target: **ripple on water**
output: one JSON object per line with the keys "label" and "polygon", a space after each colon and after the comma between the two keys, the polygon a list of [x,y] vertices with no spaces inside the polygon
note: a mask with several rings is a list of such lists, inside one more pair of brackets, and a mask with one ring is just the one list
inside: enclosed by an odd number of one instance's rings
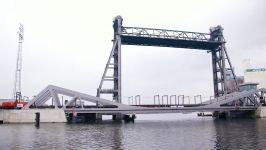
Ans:
{"label": "ripple on water", "polygon": [[36,129],[33,124],[16,124],[0,125],[0,144],[1,150],[10,149],[95,149],[104,150],[111,149],[115,150],[124,149],[152,149],[157,150],[165,149],[169,150],[184,149],[195,150],[204,149],[264,149],[266,146],[266,120],[262,119],[219,120],[204,119],[190,119],[186,120],[173,120],[175,121],[166,120],[162,121],[158,120],[151,120],[147,121],[143,120],[137,120],[134,124],[132,123],[127,124],[107,122],[91,124],[41,124],[40,128]]}

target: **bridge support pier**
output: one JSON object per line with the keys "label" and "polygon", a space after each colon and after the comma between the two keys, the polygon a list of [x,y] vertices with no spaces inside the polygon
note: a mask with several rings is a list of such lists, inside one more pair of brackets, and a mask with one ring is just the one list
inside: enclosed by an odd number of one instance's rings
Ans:
{"label": "bridge support pier", "polygon": [[123,118],[126,123],[133,122],[134,122],[135,118],[136,118],[135,114],[131,114],[133,115],[124,115],[124,117]]}
{"label": "bridge support pier", "polygon": [[96,113],[82,113],[76,114],[70,113],[69,115],[68,113],[67,121],[70,123],[87,123],[91,122],[100,121],[102,120],[102,114]]}
{"label": "bridge support pier", "polygon": [[220,112],[219,111],[218,116],[217,118],[222,119],[230,118],[230,111],[222,111],[224,112]]}
{"label": "bridge support pier", "polygon": [[254,110],[247,111],[246,109],[246,111],[236,110],[233,110],[229,111],[217,111],[213,112],[213,117],[218,118],[216,119],[221,119],[236,118],[253,118],[257,116],[254,114],[256,114]]}
{"label": "bridge support pier", "polygon": [[96,120],[102,120],[102,114],[97,113],[95,114],[96,116]]}
{"label": "bridge support pier", "polygon": [[115,114],[112,115],[112,120],[117,121],[121,121],[123,118],[123,114],[119,113]]}
{"label": "bridge support pier", "polygon": [[118,114],[113,114],[112,116],[112,120],[116,121],[120,121],[124,120],[126,123],[130,122],[134,122],[135,118],[136,118],[135,114],[130,115],[126,114],[116,113]]}

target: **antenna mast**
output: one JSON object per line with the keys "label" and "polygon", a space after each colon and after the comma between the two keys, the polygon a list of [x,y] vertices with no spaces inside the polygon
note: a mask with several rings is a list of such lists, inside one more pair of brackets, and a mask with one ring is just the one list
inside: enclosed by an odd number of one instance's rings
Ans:
{"label": "antenna mast", "polygon": [[20,24],[19,31],[17,32],[19,36],[18,52],[17,57],[16,67],[15,76],[14,88],[13,93],[13,97],[16,101],[20,101],[22,99],[21,90],[21,77],[22,61],[22,43],[24,39],[24,28],[22,24]]}

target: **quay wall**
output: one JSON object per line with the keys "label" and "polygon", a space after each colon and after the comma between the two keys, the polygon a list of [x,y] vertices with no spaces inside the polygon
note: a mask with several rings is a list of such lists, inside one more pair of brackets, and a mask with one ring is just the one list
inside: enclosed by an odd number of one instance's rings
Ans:
{"label": "quay wall", "polygon": [[40,113],[40,122],[47,123],[55,123],[66,122],[66,117],[65,113],[63,109],[30,109],[26,110],[20,109],[0,109],[0,121],[2,121],[4,123],[34,123],[35,121],[35,113],[38,112]]}

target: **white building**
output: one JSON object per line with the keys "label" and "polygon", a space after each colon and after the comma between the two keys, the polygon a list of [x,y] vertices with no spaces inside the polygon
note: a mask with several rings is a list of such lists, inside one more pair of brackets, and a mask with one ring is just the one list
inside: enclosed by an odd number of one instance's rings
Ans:
{"label": "white building", "polygon": [[249,82],[258,83],[258,88],[266,88],[266,68],[258,68],[254,69],[246,69],[244,73],[244,76],[245,82]]}

